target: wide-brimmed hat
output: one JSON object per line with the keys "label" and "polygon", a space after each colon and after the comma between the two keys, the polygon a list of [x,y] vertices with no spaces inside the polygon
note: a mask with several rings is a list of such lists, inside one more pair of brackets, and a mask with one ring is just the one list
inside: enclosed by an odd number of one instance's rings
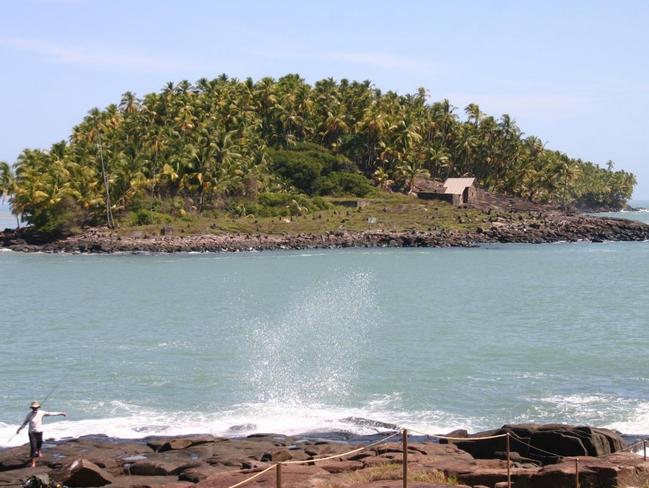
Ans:
{"label": "wide-brimmed hat", "polygon": [[40,404],[38,401],[33,401],[30,406],[30,408],[40,408],[41,405]]}

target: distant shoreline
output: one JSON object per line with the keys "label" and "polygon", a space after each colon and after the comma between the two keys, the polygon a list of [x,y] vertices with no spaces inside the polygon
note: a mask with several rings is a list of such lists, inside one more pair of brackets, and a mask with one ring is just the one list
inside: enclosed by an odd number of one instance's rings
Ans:
{"label": "distant shoreline", "polygon": [[123,235],[105,228],[91,228],[79,234],[51,241],[28,231],[8,231],[0,233],[0,247],[22,252],[73,253],[132,253],[225,252],[351,248],[439,247],[476,247],[481,245],[497,243],[522,243],[531,244],[588,241],[594,242],[617,241],[649,241],[649,225],[629,220],[575,213],[566,215],[556,212],[522,212],[507,220],[500,219],[471,231],[453,230],[411,231],[368,231],[356,232],[343,230],[319,234],[315,233],[287,234],[252,234],[234,233],[179,235],[168,235],[162,227],[158,233],[133,232]]}

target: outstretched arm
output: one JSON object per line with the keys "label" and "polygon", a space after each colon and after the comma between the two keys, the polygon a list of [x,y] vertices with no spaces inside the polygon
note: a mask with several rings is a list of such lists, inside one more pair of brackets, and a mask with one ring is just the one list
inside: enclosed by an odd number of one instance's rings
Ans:
{"label": "outstretched arm", "polygon": [[68,413],[64,412],[43,412],[43,416],[62,416],[66,417]]}

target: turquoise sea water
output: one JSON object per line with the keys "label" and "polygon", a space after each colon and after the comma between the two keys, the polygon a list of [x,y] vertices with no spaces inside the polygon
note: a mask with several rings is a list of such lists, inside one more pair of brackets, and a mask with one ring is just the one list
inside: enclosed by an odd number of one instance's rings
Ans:
{"label": "turquoise sea water", "polygon": [[[365,434],[373,429],[344,420],[350,416],[386,421],[438,434],[461,426],[473,430],[495,427],[507,422],[572,422],[614,427],[626,433],[649,433],[649,280],[649,243],[506,245],[473,249],[395,249],[140,256],[47,255],[0,252],[0,445],[7,445],[29,402],[51,394],[45,409],[68,410],[69,418],[48,423],[47,436],[59,437],[99,432],[124,437],[195,432],[235,435],[263,432],[297,433],[315,429],[344,429]],[[26,442],[20,435],[11,444]]]}
{"label": "turquoise sea water", "polygon": [[11,215],[10,211],[7,206],[0,203],[0,232],[6,228],[13,229],[16,227],[16,221],[15,216]]}
{"label": "turquoise sea water", "polygon": [[598,215],[609,217],[621,218],[643,222],[649,224],[649,200],[633,200],[628,203],[637,210],[631,211],[614,212],[595,214]]}

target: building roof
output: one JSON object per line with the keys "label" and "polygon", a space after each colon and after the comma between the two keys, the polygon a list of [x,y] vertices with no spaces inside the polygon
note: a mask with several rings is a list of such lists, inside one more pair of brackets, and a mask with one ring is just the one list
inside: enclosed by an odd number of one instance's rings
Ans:
{"label": "building roof", "polygon": [[473,186],[476,178],[448,178],[444,184],[444,193],[449,194],[454,194],[461,195],[467,187]]}

